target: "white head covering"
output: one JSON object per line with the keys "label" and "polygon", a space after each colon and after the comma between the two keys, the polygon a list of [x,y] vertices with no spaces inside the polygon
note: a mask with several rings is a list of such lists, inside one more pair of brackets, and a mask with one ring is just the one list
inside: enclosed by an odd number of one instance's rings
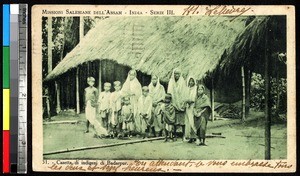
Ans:
{"label": "white head covering", "polygon": [[165,95],[165,91],[164,87],[160,84],[159,77],[157,76],[155,74],[155,77],[157,77],[157,84],[154,86],[152,82],[151,80],[151,82],[148,87],[149,87],[149,91],[151,98],[152,96],[153,102],[158,102],[164,100]]}
{"label": "white head covering", "polygon": [[136,75],[137,75],[135,70],[130,70],[128,73],[128,75],[126,81],[124,83],[121,92],[122,90],[122,95],[125,96],[133,94],[135,94],[136,99],[137,98],[141,96],[142,92],[142,88],[140,83],[136,77],[132,80],[131,81],[129,77],[130,72],[134,72],[135,74]]}
{"label": "white head covering", "polygon": [[[177,88],[183,90],[185,87],[185,82],[183,77],[182,76],[181,70],[178,68],[174,68],[176,69],[173,69],[172,75],[169,81],[168,87],[168,91],[167,92],[171,94],[175,93],[174,92],[174,87],[177,82]],[[177,81],[176,83],[175,78],[174,76],[175,72],[180,72],[180,76],[178,80]]]}
{"label": "white head covering", "polygon": [[[187,88],[186,97],[188,101],[194,101],[197,95],[197,85],[196,80],[194,76],[189,76],[187,80],[186,79],[186,84]],[[192,87],[189,86],[189,82],[192,78],[193,79],[195,83],[196,84]]]}
{"label": "white head covering", "polygon": [[[184,110],[184,103],[186,98],[185,97],[186,88],[186,84],[183,77],[182,76],[181,71],[177,68],[176,67],[173,71],[173,72],[168,85],[168,91],[166,91],[172,95],[172,102],[176,109],[182,111]],[[174,73],[176,72],[180,72],[180,76],[178,80],[176,81],[175,82]]]}

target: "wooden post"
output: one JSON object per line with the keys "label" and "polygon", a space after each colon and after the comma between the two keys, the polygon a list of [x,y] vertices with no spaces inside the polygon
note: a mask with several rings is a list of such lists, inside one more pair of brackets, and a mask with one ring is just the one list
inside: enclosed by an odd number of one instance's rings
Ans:
{"label": "wooden post", "polygon": [[63,153],[78,151],[82,151],[92,149],[103,148],[119,146],[123,145],[132,144],[138,143],[147,142],[158,140],[161,140],[165,138],[163,137],[156,137],[154,138],[147,138],[145,139],[129,140],[124,141],[118,140],[122,142],[118,142],[109,144],[103,144],[91,146],[75,148],[66,149],[53,151],[43,153],[44,157],[45,155],[49,155]]}
{"label": "wooden post", "polygon": [[277,85],[276,90],[276,96],[277,94],[276,103],[276,116],[279,117],[279,113],[280,99],[280,89],[279,87],[280,83],[279,78],[280,80],[279,75],[279,71],[277,57],[275,60],[275,65],[276,69],[275,67],[276,75],[276,87]]}
{"label": "wooden post", "polygon": [[245,121],[245,77],[244,70],[244,66],[242,66],[241,69],[242,85],[242,97],[243,95],[242,100],[242,121]]}
{"label": "wooden post", "polygon": [[211,82],[212,80],[211,85],[211,93],[210,91],[211,95],[211,105],[212,113],[211,111],[212,123],[214,120],[214,88],[213,77],[212,79]]}
{"label": "wooden post", "polygon": [[87,65],[87,73],[88,77],[91,76],[90,69],[90,62],[88,60]]}
{"label": "wooden post", "polygon": [[278,71],[277,69],[276,76],[276,86],[277,84],[276,92],[277,96],[276,103],[276,114],[278,117],[279,113],[280,99],[280,89],[279,84],[280,86],[279,75]]}
{"label": "wooden post", "polygon": [[79,114],[80,112],[80,105],[79,90],[79,69],[77,66],[76,73],[76,113]]}
{"label": "wooden post", "polygon": [[247,77],[246,77],[247,79],[245,87],[246,85],[246,100],[245,104],[246,102],[245,117],[247,118],[249,114],[250,110],[250,102],[251,94],[250,96],[251,92],[251,83],[252,75],[252,71],[248,69],[247,73]]}
{"label": "wooden post", "polygon": [[269,52],[267,48],[268,46],[268,34],[269,30],[266,31],[265,50],[265,66],[264,70],[265,86],[265,158],[266,160],[270,160],[271,158],[271,150],[270,152],[271,144],[271,110],[270,91],[270,69],[269,56],[268,54]]}
{"label": "wooden post", "polygon": [[101,85],[102,87],[102,78],[101,77],[102,75],[101,70],[102,72],[101,65],[101,61],[99,61],[99,95],[102,90]]}
{"label": "wooden post", "polygon": [[57,114],[61,112],[60,97],[60,86],[58,82],[59,81],[55,81],[56,95],[57,106],[56,107],[56,112]]}

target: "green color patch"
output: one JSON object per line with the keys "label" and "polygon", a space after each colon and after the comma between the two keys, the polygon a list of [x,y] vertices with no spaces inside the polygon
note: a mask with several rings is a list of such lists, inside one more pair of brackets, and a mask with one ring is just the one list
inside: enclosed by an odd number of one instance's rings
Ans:
{"label": "green color patch", "polygon": [[10,48],[8,47],[3,47],[3,88],[7,89],[8,87],[9,89],[10,81]]}

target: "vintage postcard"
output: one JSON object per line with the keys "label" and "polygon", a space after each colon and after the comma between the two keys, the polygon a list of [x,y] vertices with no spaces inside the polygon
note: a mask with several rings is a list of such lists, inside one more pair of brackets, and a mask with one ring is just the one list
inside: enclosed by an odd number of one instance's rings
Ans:
{"label": "vintage postcard", "polygon": [[32,7],[32,96],[33,115],[32,129],[33,171],[116,172],[295,172],[296,166],[295,33],[295,8],[291,6],[177,5],[36,5]]}

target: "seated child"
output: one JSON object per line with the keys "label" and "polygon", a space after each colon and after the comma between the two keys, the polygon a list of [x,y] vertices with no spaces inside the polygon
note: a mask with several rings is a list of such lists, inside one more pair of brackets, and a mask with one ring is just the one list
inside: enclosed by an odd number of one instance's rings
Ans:
{"label": "seated child", "polygon": [[137,111],[141,121],[141,126],[143,138],[148,137],[149,137],[149,133],[152,126],[153,128],[153,117],[151,111],[152,113],[152,99],[149,95],[149,89],[147,86],[143,86],[145,87],[142,87],[142,94],[138,100],[138,102]]}
{"label": "seated child", "polygon": [[165,130],[165,142],[169,141],[168,140],[168,139],[172,139],[174,142],[174,137],[173,133],[175,121],[175,109],[173,105],[171,103],[172,99],[172,95],[168,93],[167,93],[165,97],[165,102],[162,106],[162,116],[163,116],[162,120],[164,124]]}
{"label": "seated child", "polygon": [[110,104],[111,113],[109,121],[109,124],[113,134],[115,138],[118,132],[120,135],[122,131],[122,125],[123,121],[120,114],[121,114],[121,107],[122,109],[121,102],[121,83],[120,81],[116,81],[113,83],[115,91],[111,93]]}
{"label": "seated child", "polygon": [[110,108],[110,98],[111,94],[110,91],[111,87],[111,83],[106,82],[105,84],[104,82],[104,91],[102,91],[99,95],[98,101],[99,107],[99,113],[101,118],[102,124],[103,127],[108,130],[108,120]]}

